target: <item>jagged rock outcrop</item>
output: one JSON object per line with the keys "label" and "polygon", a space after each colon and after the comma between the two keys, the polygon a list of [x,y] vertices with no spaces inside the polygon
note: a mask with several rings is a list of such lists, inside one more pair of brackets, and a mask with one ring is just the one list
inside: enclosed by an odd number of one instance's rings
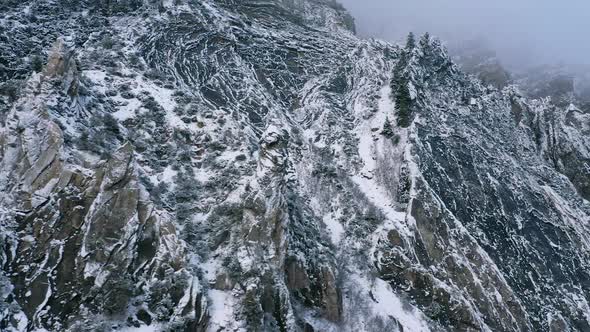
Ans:
{"label": "jagged rock outcrop", "polygon": [[3,299],[15,304],[19,309],[2,322],[3,330],[12,326],[29,329],[42,326],[56,330],[71,329],[98,329],[110,326],[109,319],[117,320],[126,319],[133,324],[164,318],[204,328],[206,324],[206,302],[198,278],[187,271],[186,245],[180,240],[169,215],[154,208],[144,187],[139,183],[132,144],[126,143],[114,152],[108,160],[96,162],[70,150],[64,144],[64,134],[47,112],[46,103],[51,99],[52,87],[58,81],[69,87],[64,90],[70,96],[77,75],[74,62],[61,40],[56,43],[45,70],[30,80],[24,97],[15,104],[2,131],[2,190],[3,226],[15,233],[10,237],[4,237],[3,245],[6,255],[3,260],[4,271],[13,286],[10,296]]}

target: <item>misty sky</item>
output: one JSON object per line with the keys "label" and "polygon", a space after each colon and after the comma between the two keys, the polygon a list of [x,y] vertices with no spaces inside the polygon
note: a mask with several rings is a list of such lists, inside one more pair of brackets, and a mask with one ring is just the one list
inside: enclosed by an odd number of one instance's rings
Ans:
{"label": "misty sky", "polygon": [[393,40],[398,40],[411,31],[418,33],[428,31],[448,42],[477,38],[484,38],[497,52],[503,62],[510,65],[520,66],[528,64],[551,63],[590,64],[590,41],[588,37],[590,30],[590,0],[403,0],[339,0],[356,18],[357,29],[360,35]]}

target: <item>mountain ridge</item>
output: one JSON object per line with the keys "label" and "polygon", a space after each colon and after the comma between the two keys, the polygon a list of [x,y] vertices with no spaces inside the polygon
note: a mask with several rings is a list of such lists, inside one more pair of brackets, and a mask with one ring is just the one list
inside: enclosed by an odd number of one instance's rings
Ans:
{"label": "mountain ridge", "polygon": [[[0,131],[1,160],[2,286],[1,328],[9,330],[151,330],[354,331],[481,331],[584,330],[590,328],[588,297],[588,221],[587,116],[574,106],[560,109],[546,100],[528,101],[513,85],[501,90],[488,87],[457,69],[438,40],[426,36],[403,47],[379,41],[356,39],[351,17],[333,1],[227,1],[99,2],[72,1],[12,3],[2,20],[14,39],[1,48],[3,63],[18,64],[19,52],[45,48],[64,25],[70,32],[56,42],[45,66],[3,100],[4,121]],[[27,77],[24,63],[1,72],[3,78]],[[46,30],[43,39],[23,47],[23,36]]]}

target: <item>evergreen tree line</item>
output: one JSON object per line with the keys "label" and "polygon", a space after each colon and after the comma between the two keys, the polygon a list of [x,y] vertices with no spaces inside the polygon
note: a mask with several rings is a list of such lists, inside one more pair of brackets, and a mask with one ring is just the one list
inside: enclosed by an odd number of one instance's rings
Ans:
{"label": "evergreen tree line", "polygon": [[[411,80],[411,78],[407,70],[408,66],[412,60],[417,50],[415,35],[411,32],[407,35],[406,46],[401,50],[400,58],[394,69],[394,77],[391,84],[395,102],[396,103],[397,123],[398,127],[406,128],[410,126],[413,116],[413,110],[415,107],[415,101],[412,100],[409,88]],[[422,36],[419,42],[420,50],[424,53],[428,53],[430,48],[430,35],[427,33]]]}

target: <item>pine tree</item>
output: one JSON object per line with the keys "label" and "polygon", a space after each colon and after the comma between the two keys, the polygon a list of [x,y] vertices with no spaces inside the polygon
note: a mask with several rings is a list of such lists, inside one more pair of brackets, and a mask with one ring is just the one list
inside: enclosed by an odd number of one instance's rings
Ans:
{"label": "pine tree", "polygon": [[198,237],[196,228],[194,222],[190,220],[189,220],[184,223],[184,228],[181,234],[182,235],[182,239],[189,245],[193,247],[196,247],[198,243]]}
{"label": "pine tree", "polygon": [[400,57],[394,69],[394,78],[391,84],[395,99],[398,118],[397,123],[400,127],[405,128],[409,127],[411,120],[411,107],[412,101],[408,87],[409,83],[409,80],[406,73],[406,68],[410,59],[412,50],[416,47],[415,35],[411,32],[408,35],[405,49],[402,50]]}
{"label": "pine tree", "polygon": [[414,49],[416,47],[415,36],[413,32],[410,32],[407,37],[405,49],[407,50],[405,51],[410,51]]}
{"label": "pine tree", "polygon": [[421,48],[424,50],[425,49],[429,48],[430,44],[430,35],[427,31],[421,38],[419,43]]}
{"label": "pine tree", "polygon": [[410,32],[407,37],[406,45],[404,49],[402,49],[400,54],[399,59],[394,69],[394,74],[395,84],[399,86],[402,82],[402,81],[405,76],[404,72],[409,62],[412,55],[412,50],[416,47],[416,43],[414,33]]}
{"label": "pine tree", "polygon": [[408,87],[408,83],[405,79],[401,81],[403,84],[397,86],[395,98],[398,118],[398,125],[403,128],[409,127],[411,120],[411,102],[412,102]]}
{"label": "pine tree", "polygon": [[175,178],[176,187],[174,193],[175,193],[176,213],[177,220],[180,222],[184,222],[190,219],[190,217],[194,211],[194,204],[199,198],[199,193],[198,191],[199,185],[196,179],[194,179],[193,175],[185,172],[179,171]]}
{"label": "pine tree", "polygon": [[394,135],[393,127],[392,126],[390,122],[388,117],[386,117],[385,122],[383,126],[383,130],[382,130],[381,134],[389,138],[393,137]]}
{"label": "pine tree", "polygon": [[41,72],[43,69],[43,62],[42,58],[38,55],[34,55],[31,60],[31,65],[32,69],[36,72]]}
{"label": "pine tree", "polygon": [[397,99],[398,91],[400,86],[404,85],[406,81],[405,76],[406,78],[405,71],[408,63],[407,57],[407,53],[403,49],[400,55],[399,59],[394,68],[393,78],[391,82],[391,87],[394,94],[396,101]]}
{"label": "pine tree", "polygon": [[427,66],[429,61],[431,61],[433,50],[431,45],[430,36],[428,32],[427,32],[420,38],[419,45],[419,46],[422,52],[422,55],[419,60],[421,64]]}

